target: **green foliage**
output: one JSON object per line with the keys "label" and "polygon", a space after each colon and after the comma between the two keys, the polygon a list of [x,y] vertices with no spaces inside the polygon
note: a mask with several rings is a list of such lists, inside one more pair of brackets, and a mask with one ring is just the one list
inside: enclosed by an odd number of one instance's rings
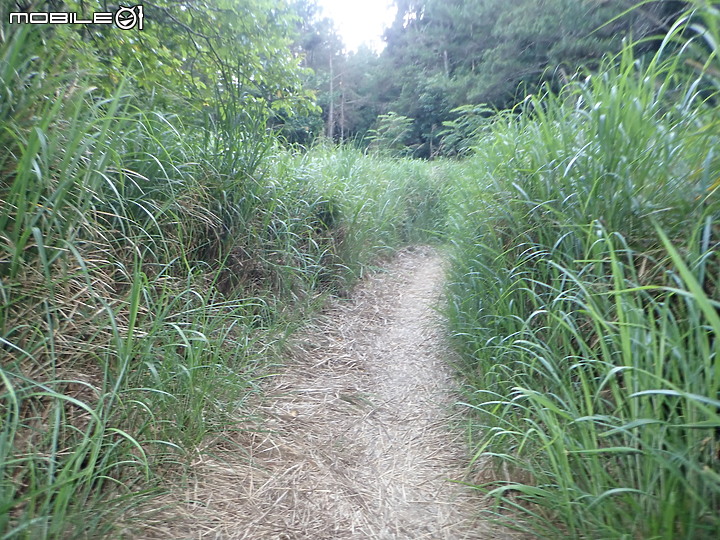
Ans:
{"label": "green foliage", "polygon": [[[219,114],[226,114],[224,103],[241,102],[253,106],[259,103],[269,110],[280,113],[307,108],[309,95],[301,88],[299,61],[289,50],[293,36],[293,18],[289,8],[282,0],[158,0],[144,5],[144,29],[123,31],[112,25],[53,25],[42,28],[46,50],[52,54],[63,52],[68,56],[68,68],[95,72],[94,83],[110,96],[120,81],[130,79],[137,98],[169,106],[189,106],[195,110],[212,109],[219,104]],[[48,9],[86,14],[107,11],[108,5],[102,0],[65,0],[49,2],[39,0],[31,4],[30,10]]]}
{"label": "green foliage", "polygon": [[[529,97],[517,110],[497,115],[489,129],[478,136],[470,173],[456,195],[450,234],[455,246],[449,291],[448,315],[458,348],[462,351],[476,462],[503,469],[502,479],[476,486],[496,499],[495,517],[505,520],[505,508],[524,514],[533,533],[544,538],[716,538],[720,530],[717,509],[720,499],[718,369],[720,320],[717,315],[720,267],[718,263],[720,207],[715,183],[720,171],[715,154],[720,140],[716,105],[697,90],[707,78],[688,78],[682,69],[684,56],[658,56],[643,67],[627,47],[617,66],[607,64],[599,73],[566,86],[561,92]],[[679,34],[671,32],[666,45]]]}
{"label": "green foliage", "polygon": [[200,123],[196,108],[172,108],[164,95],[155,100],[132,75],[120,80],[109,96],[102,80],[111,73],[92,65],[104,54],[101,47],[86,61],[87,71],[70,70],[81,63],[75,41],[56,55],[45,54],[61,37],[42,27],[3,28],[0,44],[0,370],[0,536],[10,538],[114,538],[143,525],[118,521],[160,489],[164,472],[185,468],[205,439],[236,427],[243,405],[277,357],[285,339],[303,314],[316,307],[326,294],[347,289],[375,255],[402,243],[432,236],[442,197],[428,169],[410,161],[394,165],[350,149],[316,149],[310,154],[294,154],[282,149],[266,128],[273,105],[263,98],[215,87],[219,106]]}
{"label": "green foliage", "polygon": [[[24,538],[113,537],[140,524],[116,524],[116,519],[157,491],[164,471],[185,466],[202,441],[232,424],[300,317],[329,293],[344,293],[373,257],[405,243],[449,238],[453,247],[448,316],[461,359],[475,460],[503,468],[505,479],[477,486],[497,499],[496,518],[523,512],[534,534],[550,538],[716,538],[720,489],[718,461],[719,237],[718,11],[714,3],[697,1],[661,44],[648,41],[582,78],[572,75],[579,62],[590,65],[629,28],[644,36],[673,11],[675,2],[643,3],[636,17],[617,19],[591,35],[590,28],[618,13],[616,2],[403,2],[383,61],[364,53],[342,59],[336,42],[282,2],[208,0],[148,3],[144,33],[104,28],[2,26],[0,37],[0,525],[0,536]],[[287,139],[306,145],[330,118],[317,115],[297,81],[314,76],[320,103],[340,105],[349,124],[369,126],[382,105],[366,97],[376,92],[405,108],[382,115],[368,138],[378,153],[318,144],[301,153],[282,149],[267,125],[284,128]],[[512,110],[489,116],[490,108],[472,105],[495,91],[511,100],[523,71],[541,69],[548,84]],[[469,156],[465,161],[415,161],[404,155],[436,156],[440,151]],[[329,86],[332,71],[352,86],[341,100]],[[314,75],[299,69],[302,55],[317,68]],[[379,67],[374,81],[358,75],[369,66]],[[644,47],[661,49],[659,55],[643,59]],[[335,116],[334,129],[353,131]]]}
{"label": "green foliage", "polygon": [[295,0],[290,7],[296,14],[297,31],[293,48],[302,60],[302,65],[307,68],[303,76],[304,87],[313,89],[315,101],[319,108],[308,112],[299,119],[303,125],[299,131],[286,123],[283,127],[284,134],[290,142],[303,144],[309,147],[316,138],[326,134],[334,133],[340,123],[340,116],[335,111],[336,104],[345,99],[342,95],[342,83],[345,71],[344,65],[345,61],[343,43],[335,31],[330,19],[320,17],[318,6],[311,0]]}
{"label": "green foliage", "polygon": [[[454,155],[465,152],[469,143],[461,143],[456,130],[452,144],[444,140],[444,122],[455,122],[457,107],[487,104],[493,111],[511,106],[548,83],[557,91],[580,69],[597,69],[604,54],[619,52],[624,39],[636,40],[639,56],[653,50],[660,44],[655,34],[665,34],[676,15],[688,3],[679,1],[613,0],[599,2],[592,0],[520,0],[513,2],[494,0],[397,2],[398,10],[395,21],[385,34],[387,46],[378,57],[367,49],[348,55],[328,19],[320,19],[311,0],[297,0],[292,7],[298,15],[299,29],[295,47],[313,73],[305,76],[305,85],[314,89],[327,136],[343,140],[367,134],[377,116],[393,111],[414,121],[408,140],[415,157],[436,157],[445,151]],[[296,127],[284,118],[289,141],[307,143],[322,132],[317,114],[312,113]]]}
{"label": "green foliage", "polygon": [[471,151],[471,146],[476,143],[483,130],[491,125],[491,116],[494,111],[483,105],[466,105],[452,109],[452,113],[457,115],[456,119],[443,122],[444,129],[439,133],[441,140],[441,150],[444,155],[455,156],[467,156]]}
{"label": "green foliage", "polygon": [[371,130],[368,134],[368,139],[370,148],[381,154],[391,156],[400,156],[407,155],[410,151],[407,145],[413,122],[411,118],[403,116],[391,111],[388,114],[380,115],[377,120],[377,127]]}
{"label": "green foliage", "polygon": [[[416,121],[412,141],[418,157],[431,157],[438,153],[443,122],[454,122],[452,110],[465,105],[487,104],[493,109],[500,109],[513,105],[548,82],[558,89],[582,67],[596,69],[605,54],[619,51],[622,39],[630,37],[638,39],[667,31],[671,16],[679,11],[684,2],[653,2],[612,0],[604,2],[588,0],[520,0],[513,2],[494,0],[428,0],[423,2],[397,2],[399,10],[394,24],[386,33],[387,47],[380,57],[380,69],[375,71],[376,91],[382,111],[393,110]],[[649,41],[641,46],[642,51],[656,45]],[[456,149],[446,144],[445,148],[452,152]]]}

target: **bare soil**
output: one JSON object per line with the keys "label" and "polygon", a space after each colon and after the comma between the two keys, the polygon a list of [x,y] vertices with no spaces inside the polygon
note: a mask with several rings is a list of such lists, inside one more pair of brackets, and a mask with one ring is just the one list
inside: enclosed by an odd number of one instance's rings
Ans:
{"label": "bare soil", "polygon": [[239,539],[487,539],[513,538],[511,534],[481,520],[477,515],[486,504],[478,492],[459,483],[466,479],[467,458],[460,431],[453,431],[451,422],[454,386],[436,307],[443,282],[442,259],[431,248],[419,247],[402,251],[385,269],[366,278],[349,300],[337,300],[313,326],[294,339],[292,358],[279,376],[267,379],[265,393],[257,405],[257,427],[240,435],[245,452],[220,453],[197,464],[194,483],[186,492],[172,495],[183,502],[180,514],[146,529],[147,537]]}

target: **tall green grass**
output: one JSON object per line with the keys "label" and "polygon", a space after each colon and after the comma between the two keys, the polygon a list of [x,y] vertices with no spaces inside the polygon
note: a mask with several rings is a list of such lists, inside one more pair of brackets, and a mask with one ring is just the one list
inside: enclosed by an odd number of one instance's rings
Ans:
{"label": "tall green grass", "polygon": [[518,109],[500,114],[476,143],[472,168],[456,195],[450,232],[454,247],[450,280],[448,316],[462,359],[476,464],[496,468],[495,480],[476,486],[496,499],[495,518],[512,521],[504,509],[512,509],[526,521],[512,524],[543,538],[717,538],[720,531],[720,301],[717,252],[720,245],[720,204],[718,197],[720,131],[714,82],[708,68],[717,62],[717,49],[696,48],[707,56],[704,74],[687,67],[698,65],[691,38],[717,44],[717,33],[696,31],[717,28],[717,10],[691,13],[675,27],[655,58],[635,59],[631,46],[599,72],[566,86],[561,92],[529,97]]}
{"label": "tall green grass", "polygon": [[389,164],[352,149],[317,148],[303,155],[280,149],[261,112],[245,108],[220,123],[205,121],[199,111],[163,111],[150,102],[137,103],[131,79],[122,84],[112,97],[101,96],[92,88],[92,73],[76,73],[70,59],[47,56],[38,29],[24,27],[5,32],[0,47],[0,492],[0,538],[58,538],[117,537],[116,516],[156,493],[164,470],[183,468],[209,435],[242,427],[243,405],[275,361],[285,338],[301,318],[327,294],[348,288],[375,255],[427,235],[441,215],[436,177],[411,161]]}

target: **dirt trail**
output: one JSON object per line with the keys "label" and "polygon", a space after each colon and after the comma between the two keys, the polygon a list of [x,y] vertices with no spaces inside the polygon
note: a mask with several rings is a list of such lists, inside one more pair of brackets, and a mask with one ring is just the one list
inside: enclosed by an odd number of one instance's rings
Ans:
{"label": "dirt trail", "polygon": [[463,480],[466,460],[460,434],[450,431],[448,417],[453,388],[439,323],[433,308],[439,297],[443,274],[440,257],[427,247],[403,251],[383,273],[377,273],[366,280],[349,301],[338,301],[316,326],[294,340],[295,357],[280,376],[274,378],[257,412],[265,421],[265,432],[246,434],[242,445],[251,452],[234,463],[224,458],[205,460],[199,467],[200,473],[186,510],[191,518],[162,528],[166,538],[329,539],[479,539],[511,538],[474,517],[483,504],[476,492],[450,480]]}

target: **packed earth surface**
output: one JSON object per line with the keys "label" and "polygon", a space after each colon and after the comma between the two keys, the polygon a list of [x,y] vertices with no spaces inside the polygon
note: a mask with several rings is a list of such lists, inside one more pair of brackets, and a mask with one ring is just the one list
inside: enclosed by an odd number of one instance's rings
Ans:
{"label": "packed earth surface", "polygon": [[461,483],[468,481],[468,459],[460,430],[453,428],[453,405],[457,400],[438,307],[443,280],[443,259],[430,247],[415,247],[403,250],[381,270],[365,278],[349,299],[336,299],[313,324],[293,339],[292,357],[279,375],[266,379],[266,387],[253,415],[258,426],[240,432],[239,451],[218,453],[215,457],[204,457],[194,468],[194,478],[186,492],[171,495],[182,504],[182,517],[160,520],[145,533],[164,538],[303,539],[499,539],[516,537],[479,517],[486,503],[479,492]]}

